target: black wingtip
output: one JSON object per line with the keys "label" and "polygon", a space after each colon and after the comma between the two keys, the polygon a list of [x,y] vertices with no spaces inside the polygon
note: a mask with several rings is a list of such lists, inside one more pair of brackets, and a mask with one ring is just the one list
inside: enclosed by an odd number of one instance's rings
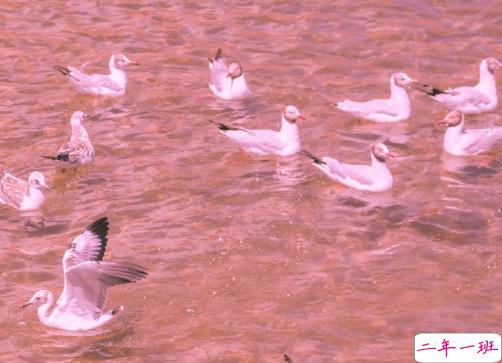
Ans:
{"label": "black wingtip", "polygon": [[306,150],[304,150],[304,149],[297,153],[299,154],[307,157],[313,161],[315,163],[321,165],[325,165],[326,163],[319,158],[314,155]]}
{"label": "black wingtip", "polygon": [[435,87],[432,87],[431,91],[428,94],[432,96],[434,96],[438,94],[442,94],[446,93],[446,92],[442,90]]}
{"label": "black wingtip", "polygon": [[62,74],[66,76],[69,76],[70,74],[70,70],[67,68],[57,65],[53,67],[55,68],[54,69],[58,71]]}
{"label": "black wingtip", "polygon": [[431,96],[435,96],[439,94],[443,94],[448,93],[443,90],[433,86],[426,84],[419,84],[415,86],[414,87],[414,88]]}
{"label": "black wingtip", "polygon": [[107,236],[109,229],[109,222],[107,217],[103,217],[93,222],[85,230],[90,232],[99,237],[101,244],[101,248],[96,260],[101,261],[104,255],[108,239],[107,240]]}
{"label": "black wingtip", "polygon": [[52,160],[57,161],[69,161],[69,154],[67,153],[62,153],[55,156],[56,157],[52,156],[46,156],[42,155],[41,157]]}
{"label": "black wingtip", "polygon": [[210,122],[216,124],[219,129],[223,131],[235,130],[239,130],[237,128],[233,128],[230,126],[226,125],[222,123],[217,122],[213,120],[207,120]]}
{"label": "black wingtip", "polygon": [[52,156],[47,156],[43,155],[40,157],[52,160],[57,160],[57,158]]}
{"label": "black wingtip", "polygon": [[284,354],[284,359],[285,363],[293,363],[293,360],[286,354]]}
{"label": "black wingtip", "polygon": [[222,57],[222,50],[223,49],[219,48],[216,53],[215,56],[215,60],[221,59]]}

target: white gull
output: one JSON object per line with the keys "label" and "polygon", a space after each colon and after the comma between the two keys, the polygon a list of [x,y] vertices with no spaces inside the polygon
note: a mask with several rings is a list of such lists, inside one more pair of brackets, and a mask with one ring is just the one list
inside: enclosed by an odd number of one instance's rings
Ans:
{"label": "white gull", "polygon": [[56,69],[69,78],[71,82],[75,85],[80,92],[106,96],[121,96],[125,93],[127,82],[127,76],[125,72],[126,65],[133,64],[138,65],[138,63],[132,61],[123,54],[119,53],[111,56],[109,63],[110,74],[88,74],[84,72],[85,64],[78,68],[71,66],[66,67],[56,66]]}
{"label": "white gull", "polygon": [[31,173],[27,181],[18,178],[6,172],[4,176],[0,181],[0,203],[6,204],[21,211],[34,210],[39,208],[45,201],[45,197],[41,189],[50,189],[50,187],[46,184],[44,176],[41,172],[36,171]]}
{"label": "white gull", "polygon": [[473,155],[479,154],[488,151],[496,144],[502,141],[502,126],[482,129],[465,129],[464,120],[465,122],[464,115],[458,111],[450,111],[443,120],[438,121],[438,124],[444,125],[448,128],[445,133],[443,144],[443,149],[450,154],[458,156]]}
{"label": "white gull", "polygon": [[273,154],[281,156],[290,156],[295,154],[301,150],[299,130],[296,121],[305,118],[295,106],[289,105],[284,108],[282,115],[282,125],[280,131],[269,130],[265,129],[248,129],[230,126],[222,123],[216,123],[221,133],[240,146],[244,150],[253,153],[261,155]]}
{"label": "white gull", "polygon": [[381,143],[376,143],[371,150],[371,165],[350,164],[344,163],[330,157],[326,157],[318,158],[306,150],[302,150],[300,154],[305,155],[313,161],[313,164],[330,178],[344,185],[358,190],[376,192],[383,192],[391,189],[393,185],[393,177],[386,163],[386,157],[394,157],[392,153],[388,150],[387,146]]}
{"label": "white gull", "polygon": [[345,100],[337,103],[337,107],[341,110],[349,113],[356,117],[370,121],[381,122],[397,122],[406,120],[410,117],[411,111],[411,106],[407,90],[405,88],[414,82],[409,76],[402,72],[392,74],[390,81],[390,88],[391,94],[389,99],[376,99],[364,102],[358,102],[349,100]]}
{"label": "white gull", "polygon": [[494,58],[486,58],[481,61],[479,69],[479,82],[474,86],[467,86],[444,90],[438,88],[427,84],[416,84],[414,87],[419,90],[426,93],[434,99],[444,105],[449,110],[455,110],[467,114],[476,114],[493,111],[497,108],[498,100],[494,72],[502,66],[502,64]]}
{"label": "white gull", "polygon": [[118,313],[125,309],[122,305],[105,312],[103,310],[106,300],[107,289],[112,286],[138,281],[148,275],[146,269],[138,265],[127,262],[119,262],[103,261],[107,242],[108,226],[108,221],[106,217],[95,221],[72,241],[62,260],[64,275],[64,290],[54,306],[53,294],[47,290],[38,290],[24,307],[36,302],[39,306],[37,311],[40,321],[47,326],[72,331],[78,331],[96,328],[108,322]]}
{"label": "white gull", "polygon": [[75,111],[71,117],[71,137],[69,142],[61,146],[55,156],[43,156],[46,158],[58,161],[58,162],[76,165],[84,165],[89,163],[92,161],[94,154],[94,150],[87,132],[82,122],[91,117],[80,111]]}
{"label": "white gull", "polygon": [[209,88],[217,97],[226,100],[235,100],[244,98],[252,94],[248,87],[243,73],[242,66],[236,62],[232,62],[228,67],[222,57],[222,50],[218,48],[214,59],[208,58],[209,62],[210,76]]}

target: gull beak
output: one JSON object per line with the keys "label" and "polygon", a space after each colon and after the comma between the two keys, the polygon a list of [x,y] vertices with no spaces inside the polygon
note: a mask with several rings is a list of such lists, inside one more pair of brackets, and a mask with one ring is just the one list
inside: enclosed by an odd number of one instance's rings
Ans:
{"label": "gull beak", "polygon": [[297,118],[304,120],[306,120],[306,117],[302,114],[300,114]]}
{"label": "gull beak", "polygon": [[20,306],[19,310],[20,308],[20,310],[23,309],[32,304],[32,302],[30,301]]}
{"label": "gull beak", "polygon": [[443,126],[447,126],[447,122],[446,119],[444,119],[436,121],[436,124]]}
{"label": "gull beak", "polygon": [[44,187],[44,188],[50,191],[54,190],[53,189],[53,187],[49,185],[46,184],[42,186]]}
{"label": "gull beak", "polygon": [[228,73],[226,76],[228,79],[228,77],[232,77],[232,73]]}
{"label": "gull beak", "polygon": [[385,155],[388,157],[393,158],[393,159],[397,157],[396,154],[392,153],[393,152],[389,152]]}
{"label": "gull beak", "polygon": [[127,64],[138,65],[140,64],[137,62],[131,61],[130,59],[126,58],[127,60]]}

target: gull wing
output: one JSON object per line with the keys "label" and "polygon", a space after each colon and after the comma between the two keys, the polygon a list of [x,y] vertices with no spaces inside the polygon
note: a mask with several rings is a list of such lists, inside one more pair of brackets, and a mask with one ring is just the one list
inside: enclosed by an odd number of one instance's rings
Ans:
{"label": "gull wing", "polygon": [[335,159],[327,157],[322,159],[328,166],[329,170],[336,178],[342,182],[351,184],[356,183],[363,186],[369,186],[375,183],[371,175],[371,166],[367,165],[348,164],[342,163]]}
{"label": "gull wing", "polygon": [[107,289],[112,286],[122,284],[138,281],[148,275],[147,270],[143,267],[132,263],[124,262],[86,261],[67,269],[64,275],[65,279],[63,292],[58,300],[56,309],[58,313],[76,315],[84,319],[92,319],[97,320],[101,316],[106,300]]}
{"label": "gull wing", "polygon": [[493,144],[502,139],[502,127],[493,127],[495,128],[483,129],[477,129],[465,130],[463,135],[463,148],[467,153],[474,154],[479,153],[485,151],[490,148]]}
{"label": "gull wing", "polygon": [[100,74],[87,74],[81,70],[75,67],[70,66],[68,67],[70,79],[74,80],[78,86],[84,89],[97,88],[105,88],[113,90],[119,92],[123,90],[121,86],[112,80],[108,75]]}
{"label": "gull wing", "polygon": [[86,261],[102,261],[108,240],[107,236],[109,227],[109,223],[107,217],[103,217],[90,224],[83,232],[73,239],[63,258],[63,268],[65,272],[74,266]]}
{"label": "gull wing", "polygon": [[210,83],[216,88],[219,93],[226,89],[230,88],[231,82],[231,78],[227,77],[228,73],[228,68],[223,59],[219,58],[213,61],[211,67],[211,76]]}
{"label": "gull wing", "polygon": [[346,100],[338,104],[338,107],[343,110],[350,113],[354,113],[362,116],[366,116],[372,114],[383,114],[391,116],[397,116],[397,113],[390,103],[388,99],[375,99],[370,101],[362,102],[358,102],[354,101]]}
{"label": "gull wing", "polygon": [[6,172],[4,176],[0,181],[0,199],[5,203],[19,207],[24,199],[25,194],[28,189],[28,182],[18,178]]}
{"label": "gull wing", "polygon": [[81,160],[89,158],[93,153],[93,149],[89,142],[79,139],[66,144],[62,145],[59,149],[55,159],[61,161],[73,163],[77,163]]}
{"label": "gull wing", "polygon": [[275,131],[271,130],[260,129],[252,130],[245,129],[243,130],[231,130],[224,132],[228,137],[240,145],[245,149],[251,149],[255,152],[264,154],[273,153],[284,148],[284,142],[278,137],[279,133]]}
{"label": "gull wing", "polygon": [[454,102],[457,104],[471,104],[475,106],[479,105],[488,104],[491,102],[490,98],[476,88],[472,87],[464,86],[466,87],[459,87],[449,90],[443,93],[432,97],[441,101],[446,102]]}

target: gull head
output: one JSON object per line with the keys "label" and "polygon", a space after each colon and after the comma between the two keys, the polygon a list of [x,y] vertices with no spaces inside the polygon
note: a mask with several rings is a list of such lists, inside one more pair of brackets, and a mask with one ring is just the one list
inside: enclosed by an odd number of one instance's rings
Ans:
{"label": "gull head", "polygon": [[396,85],[404,88],[405,87],[410,85],[415,82],[415,81],[406,74],[402,72],[398,72],[400,73],[394,73],[392,76]]}
{"label": "gull head", "polygon": [[50,191],[51,187],[50,186],[46,184],[45,178],[43,174],[40,172],[36,171],[31,173],[28,180],[30,187],[33,187],[39,189],[49,189]]}
{"label": "gull head", "polygon": [[373,145],[372,149],[372,153],[376,159],[382,162],[385,162],[388,157],[392,158],[396,157],[391,153],[386,145],[382,143],[378,143]]}
{"label": "gull head", "polygon": [[486,59],[487,67],[490,72],[493,73],[498,69],[502,67],[502,63],[500,62],[496,59],[492,57]]}
{"label": "gull head", "polygon": [[120,53],[113,55],[113,59],[115,67],[119,69],[124,69],[127,65],[131,64],[135,65],[139,65],[139,63],[131,61],[131,60],[127,58],[124,54]]}
{"label": "gull head", "polygon": [[81,111],[76,111],[72,114],[71,119],[71,126],[73,127],[82,125],[81,124],[81,122],[87,118],[89,117],[83,112]]}
{"label": "gull head", "polygon": [[232,80],[239,77],[243,74],[242,66],[238,63],[237,62],[233,62],[229,65],[228,70],[228,72],[227,77],[230,77]]}
{"label": "gull head", "polygon": [[441,125],[445,125],[447,127],[453,127],[459,125],[463,119],[463,114],[459,111],[450,111],[445,117],[444,119],[437,121],[437,124]]}
{"label": "gull head", "polygon": [[301,119],[305,120],[305,118],[294,105],[288,105],[284,107],[283,113],[283,117],[290,123],[296,123],[297,119]]}
{"label": "gull head", "polygon": [[21,308],[24,308],[34,303],[38,305],[42,305],[46,303],[50,300],[50,297],[51,293],[47,290],[39,290],[35,292],[35,293],[29,301],[21,306]]}

